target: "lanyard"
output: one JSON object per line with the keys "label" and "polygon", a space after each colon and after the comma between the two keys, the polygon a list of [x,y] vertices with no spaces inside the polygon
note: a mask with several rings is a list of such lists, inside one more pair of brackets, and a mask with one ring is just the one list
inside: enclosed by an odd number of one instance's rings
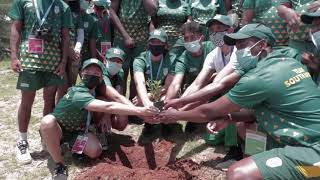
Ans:
{"label": "lanyard", "polygon": [[[91,120],[91,115],[90,111],[88,111],[86,125],[85,134],[89,133],[88,132]],[[93,96],[95,96],[95,92],[93,92]]]}
{"label": "lanyard", "polygon": [[37,1],[35,0],[33,0],[33,1],[35,8],[37,17],[39,24],[39,28],[41,28],[41,27],[47,18],[47,16],[48,16],[51,9],[55,1],[56,0],[52,0],[52,3],[51,4],[44,15],[42,19],[41,20],[40,13],[38,7]]}
{"label": "lanyard", "polygon": [[102,28],[103,35],[106,35],[108,31],[109,27],[108,29],[109,23],[109,16],[107,17],[106,22],[104,25],[103,17],[100,17],[97,15]]}
{"label": "lanyard", "polygon": [[[153,71],[151,57],[151,53],[149,50],[148,55],[148,57],[150,65],[150,72],[151,80],[154,80],[153,77]],[[162,55],[160,65],[158,69],[156,79],[155,80],[158,80],[159,78],[161,68],[162,70],[163,61],[163,57]]]}

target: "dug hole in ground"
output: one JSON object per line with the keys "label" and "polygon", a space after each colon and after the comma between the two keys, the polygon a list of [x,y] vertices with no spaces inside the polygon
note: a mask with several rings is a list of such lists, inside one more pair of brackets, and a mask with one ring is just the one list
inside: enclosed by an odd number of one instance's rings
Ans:
{"label": "dug hole in ground", "polygon": [[176,158],[175,145],[176,144],[166,140],[162,140],[151,142],[137,143],[127,135],[114,134],[108,137],[108,141],[109,145],[108,150],[104,152],[101,158],[95,161],[91,162],[92,167],[90,167],[80,173],[73,178],[84,180],[109,179],[126,179],[139,180],[143,179],[148,180],[173,180],[196,179],[225,179],[225,173],[211,168],[200,163],[195,162],[189,158],[178,160]]}

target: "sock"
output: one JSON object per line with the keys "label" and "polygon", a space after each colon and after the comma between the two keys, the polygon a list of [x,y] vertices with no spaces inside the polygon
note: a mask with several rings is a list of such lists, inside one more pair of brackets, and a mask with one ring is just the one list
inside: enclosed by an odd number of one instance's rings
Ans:
{"label": "sock", "polygon": [[19,140],[23,140],[27,141],[27,133],[21,133],[20,131],[20,136]]}

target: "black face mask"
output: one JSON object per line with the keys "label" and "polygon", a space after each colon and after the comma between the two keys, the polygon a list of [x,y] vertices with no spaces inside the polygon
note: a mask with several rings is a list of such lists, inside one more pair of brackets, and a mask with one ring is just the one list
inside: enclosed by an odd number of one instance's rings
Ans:
{"label": "black face mask", "polygon": [[68,4],[72,12],[74,12],[78,13],[80,10],[80,4],[79,0],[75,0],[77,1],[69,1]]}
{"label": "black face mask", "polygon": [[82,81],[87,88],[92,89],[96,87],[100,84],[100,78],[98,76],[92,75],[84,75],[83,74]]}
{"label": "black face mask", "polygon": [[163,45],[150,45],[149,43],[149,49],[151,53],[155,56],[158,56],[164,53],[165,49],[165,46]]}

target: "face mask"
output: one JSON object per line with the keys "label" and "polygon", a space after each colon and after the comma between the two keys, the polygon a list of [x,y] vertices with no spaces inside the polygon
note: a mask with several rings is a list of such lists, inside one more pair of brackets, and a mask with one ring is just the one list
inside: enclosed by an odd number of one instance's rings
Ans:
{"label": "face mask", "polygon": [[80,5],[79,1],[69,1],[68,4],[70,8],[71,11],[76,13],[79,12],[80,8]]}
{"label": "face mask", "polygon": [[217,47],[221,47],[225,44],[224,43],[223,37],[228,33],[225,31],[221,32],[218,32],[210,34],[210,39],[213,44]]}
{"label": "face mask", "polygon": [[81,9],[86,10],[90,8],[90,6],[89,2],[84,0],[80,0],[80,5]]}
{"label": "face mask", "polygon": [[189,42],[185,42],[184,45],[184,46],[186,49],[188,51],[192,53],[195,53],[199,51],[201,47],[200,40],[196,40],[196,41]]}
{"label": "face mask", "polygon": [[152,55],[157,56],[158,56],[164,53],[165,48],[164,45],[153,45],[149,44],[149,49],[152,54]]}
{"label": "face mask", "polygon": [[317,48],[319,49],[320,47],[319,48],[320,44],[320,31],[318,31],[314,33],[313,34],[310,30],[310,33],[311,39],[313,43],[316,47]]}
{"label": "face mask", "polygon": [[114,75],[118,73],[122,67],[122,64],[116,63],[117,62],[107,61],[106,67],[109,74],[113,76]]}
{"label": "face mask", "polygon": [[84,75],[83,74],[82,81],[87,88],[92,89],[96,87],[100,84],[100,78],[98,76],[92,75]]}
{"label": "face mask", "polygon": [[247,72],[252,69],[255,68],[258,62],[259,56],[260,55],[262,51],[259,52],[258,55],[254,56],[251,53],[251,49],[258,44],[258,43],[263,40],[260,40],[252,46],[250,47],[245,48],[240,50],[237,50],[236,53],[237,60],[239,64],[239,68],[246,73]]}

